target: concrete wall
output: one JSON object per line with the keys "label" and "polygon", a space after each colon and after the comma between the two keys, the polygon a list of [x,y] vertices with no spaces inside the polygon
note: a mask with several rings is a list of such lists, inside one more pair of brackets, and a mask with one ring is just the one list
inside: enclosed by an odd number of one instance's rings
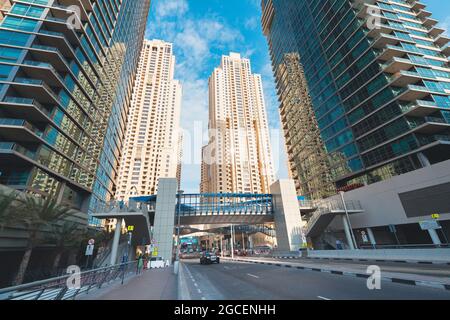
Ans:
{"label": "concrete wall", "polygon": [[172,264],[173,257],[174,239],[175,215],[178,186],[178,182],[176,178],[159,178],[157,199],[155,213],[154,230],[153,239],[158,250],[158,256],[163,258],[164,262],[168,260]]}
{"label": "concrete wall", "polygon": [[[450,212],[433,212],[431,208],[429,212],[424,212],[422,217],[408,218],[404,208],[400,200],[399,194],[436,185],[444,184],[450,182],[450,160],[449,160],[387,180],[345,193],[346,200],[359,200],[365,211],[364,213],[351,215],[351,224],[354,229],[360,228],[393,225],[409,224],[431,219],[431,214],[436,213],[441,213],[441,220],[450,220]],[[330,226],[332,229],[339,230],[343,229],[341,219],[335,218]],[[338,195],[332,198],[340,199]],[[447,198],[450,199],[450,190]]]}
{"label": "concrete wall", "polygon": [[282,251],[298,251],[302,246],[302,239],[301,234],[302,220],[294,182],[293,180],[279,180],[270,187],[273,196],[274,204],[274,216],[278,247],[277,250]]}
{"label": "concrete wall", "polygon": [[388,260],[397,261],[395,260],[414,261],[443,262],[450,263],[450,249],[387,249],[385,250],[328,250],[308,251],[308,257],[315,258],[329,258],[352,259],[382,260]]}

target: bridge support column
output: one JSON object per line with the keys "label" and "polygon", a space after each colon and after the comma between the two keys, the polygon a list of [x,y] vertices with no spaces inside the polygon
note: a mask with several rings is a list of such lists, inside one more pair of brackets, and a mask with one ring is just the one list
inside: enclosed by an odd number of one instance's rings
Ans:
{"label": "bridge support column", "polygon": [[273,199],[275,227],[277,239],[278,251],[298,251],[302,246],[302,239],[301,234],[302,220],[294,182],[293,180],[279,180],[272,185],[270,189],[273,196]]}
{"label": "bridge support column", "polygon": [[124,222],[124,219],[120,218],[118,219],[117,220],[116,227],[114,235],[110,260],[110,264],[111,266],[116,265],[117,261],[117,256],[119,247],[119,243],[121,234],[122,227]]}
{"label": "bridge support column", "polygon": [[345,234],[346,236],[348,246],[349,244],[350,250],[355,250],[355,248],[354,243],[352,238],[349,224],[346,215],[342,215],[342,220],[344,227]]}
{"label": "bridge support column", "polygon": [[169,261],[170,265],[172,265],[173,259],[173,251],[174,247],[173,242],[173,237],[175,228],[176,206],[178,186],[177,178],[159,178],[156,206],[155,210],[154,233],[153,239],[155,242],[155,246],[158,251],[158,257],[161,257],[163,261]]}

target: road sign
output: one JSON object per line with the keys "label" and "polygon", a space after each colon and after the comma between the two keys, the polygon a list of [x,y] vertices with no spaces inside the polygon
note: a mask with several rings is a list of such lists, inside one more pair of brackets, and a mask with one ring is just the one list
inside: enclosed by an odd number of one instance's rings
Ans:
{"label": "road sign", "polygon": [[437,230],[442,229],[438,221],[434,220],[425,220],[427,221],[423,221],[419,222],[420,226],[422,230]]}
{"label": "road sign", "polygon": [[432,219],[439,219],[440,218],[440,214],[433,214],[431,215]]}
{"label": "road sign", "polygon": [[88,256],[92,256],[94,251],[94,245],[89,244],[88,246],[87,244],[85,255]]}
{"label": "road sign", "polygon": [[128,226],[127,230],[130,232],[130,231],[134,231],[134,226]]}

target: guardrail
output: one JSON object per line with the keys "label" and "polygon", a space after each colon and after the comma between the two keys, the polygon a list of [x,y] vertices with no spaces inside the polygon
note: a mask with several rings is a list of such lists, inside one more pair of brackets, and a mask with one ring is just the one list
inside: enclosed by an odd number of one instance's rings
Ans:
{"label": "guardrail", "polygon": [[73,300],[79,295],[88,293],[94,289],[100,289],[103,285],[111,283],[120,279],[123,285],[124,280],[136,272],[137,262],[134,261],[113,266],[105,267],[79,273],[69,274],[63,276],[7,288],[0,289],[0,300]]}

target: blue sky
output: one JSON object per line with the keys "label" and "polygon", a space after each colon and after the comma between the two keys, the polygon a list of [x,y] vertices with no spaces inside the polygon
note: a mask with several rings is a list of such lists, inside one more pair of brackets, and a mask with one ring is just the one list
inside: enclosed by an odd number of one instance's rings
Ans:
{"label": "blue sky", "polygon": [[[258,73],[262,75],[266,99],[266,105],[270,124],[272,131],[272,145],[278,178],[287,178],[286,159],[282,139],[278,130],[279,124],[278,105],[266,40],[262,33],[260,25],[260,17],[261,13],[260,0],[153,0],[146,35],[147,39],[160,39],[174,43],[174,49],[177,61],[176,78],[183,83],[182,126],[185,131],[191,133],[192,137],[191,141],[185,141],[184,148],[184,162],[182,176],[182,188],[187,192],[198,192],[200,180],[200,165],[201,146],[207,142],[206,134],[208,119],[208,78],[215,67],[219,66],[221,55],[231,52],[237,52],[246,57],[251,59],[253,72]],[[428,10],[434,13],[434,17],[440,21],[448,29],[450,22],[450,0],[421,0],[425,4],[429,5]],[[203,142],[200,135],[193,132],[203,132]]]}

